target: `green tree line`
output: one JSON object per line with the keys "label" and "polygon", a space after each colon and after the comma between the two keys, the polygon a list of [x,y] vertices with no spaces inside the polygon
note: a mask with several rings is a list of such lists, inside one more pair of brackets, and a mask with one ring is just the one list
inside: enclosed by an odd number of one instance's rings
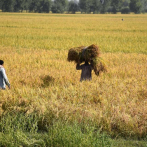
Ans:
{"label": "green tree line", "polygon": [[101,0],[69,0],[71,1],[65,0],[0,0],[0,8],[2,11],[3,12],[22,12],[25,10],[26,12],[45,13],[49,13],[50,11],[53,13],[62,13],[66,12],[69,13],[73,13],[73,14],[77,12],[86,13],[103,13],[101,14],[108,13],[114,13],[120,12],[124,14],[127,14],[131,12],[138,13],[143,13],[147,12],[147,0],[104,0],[104,1],[103,5],[100,1]]}

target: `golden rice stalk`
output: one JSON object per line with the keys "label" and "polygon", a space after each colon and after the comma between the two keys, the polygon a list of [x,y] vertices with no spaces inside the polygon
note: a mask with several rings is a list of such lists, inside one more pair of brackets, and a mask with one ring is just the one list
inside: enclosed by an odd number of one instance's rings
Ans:
{"label": "golden rice stalk", "polygon": [[98,58],[93,59],[91,63],[93,66],[94,71],[97,76],[98,76],[100,72],[107,72],[107,68],[105,63],[103,59],[100,57],[96,57]]}

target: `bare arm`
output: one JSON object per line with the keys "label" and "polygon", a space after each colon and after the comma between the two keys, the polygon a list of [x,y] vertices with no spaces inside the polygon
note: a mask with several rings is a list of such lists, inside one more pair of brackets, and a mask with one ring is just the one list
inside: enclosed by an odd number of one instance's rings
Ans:
{"label": "bare arm", "polygon": [[80,64],[77,64],[76,66],[76,70],[81,70],[82,69]]}

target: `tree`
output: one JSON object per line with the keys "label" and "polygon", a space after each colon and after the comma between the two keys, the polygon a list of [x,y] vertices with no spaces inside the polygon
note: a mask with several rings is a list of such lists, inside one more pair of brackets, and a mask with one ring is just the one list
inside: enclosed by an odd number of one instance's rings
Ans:
{"label": "tree", "polygon": [[130,12],[130,11],[129,7],[124,7],[121,9],[121,13],[124,14],[129,14]]}
{"label": "tree", "polygon": [[130,13],[130,9],[129,6],[130,0],[124,0],[122,1],[121,12],[123,14],[129,14]]}
{"label": "tree", "polygon": [[135,13],[136,13],[136,14],[141,12],[142,4],[141,5],[141,0],[130,0],[130,4],[129,7],[130,5],[130,10]]}
{"label": "tree", "polygon": [[108,10],[109,5],[110,7],[111,1],[109,0],[105,0],[104,4],[101,4],[101,6],[100,13],[104,13],[103,14],[107,12]]}
{"label": "tree", "polygon": [[18,12],[21,11],[22,12],[24,8],[25,0],[15,0],[14,11],[14,12]]}
{"label": "tree", "polygon": [[112,10],[112,11],[115,15],[118,11],[119,12],[120,9],[122,5],[122,0],[111,0]]}
{"label": "tree", "polygon": [[39,4],[39,0],[30,0],[29,3],[29,12],[37,12],[37,9],[39,8],[37,8]]}
{"label": "tree", "polygon": [[49,13],[51,11],[51,7],[52,5],[51,0],[45,0],[43,10],[44,12]]}
{"label": "tree", "polygon": [[91,12],[92,11],[95,15],[95,13],[99,13],[100,11],[100,9],[101,5],[99,0],[92,0]]}
{"label": "tree", "polygon": [[92,12],[92,0],[79,0],[79,6],[82,14],[84,11],[85,13],[89,13]]}
{"label": "tree", "polygon": [[23,5],[24,10],[26,10],[26,13],[29,9],[29,0],[25,0],[24,4]]}
{"label": "tree", "polygon": [[67,7],[68,1],[66,0],[54,0],[52,8],[52,12],[55,13],[64,13],[64,10],[65,12]]}
{"label": "tree", "polygon": [[63,13],[64,11],[64,9],[62,5],[60,4],[62,3],[53,3],[53,5],[51,9],[53,13]]}
{"label": "tree", "polygon": [[2,9],[3,1],[4,0],[0,0],[0,9]]}
{"label": "tree", "polygon": [[13,12],[14,10],[15,0],[3,0],[2,7],[2,11],[5,12]]}
{"label": "tree", "polygon": [[29,3],[29,11],[32,12],[46,13],[50,13],[49,12],[51,9],[51,0],[31,0]]}
{"label": "tree", "polygon": [[130,2],[130,0],[123,0],[122,3],[122,7],[128,7]]}
{"label": "tree", "polygon": [[68,12],[73,12],[71,13],[75,14],[75,12],[79,10],[78,2],[75,0],[71,0],[68,4]]}
{"label": "tree", "polygon": [[40,0],[37,7],[37,11],[40,13],[43,13],[41,12],[45,13],[49,13],[49,12],[51,9],[51,0]]}
{"label": "tree", "polygon": [[147,12],[147,0],[141,0],[142,8],[141,12],[143,12],[143,13]]}

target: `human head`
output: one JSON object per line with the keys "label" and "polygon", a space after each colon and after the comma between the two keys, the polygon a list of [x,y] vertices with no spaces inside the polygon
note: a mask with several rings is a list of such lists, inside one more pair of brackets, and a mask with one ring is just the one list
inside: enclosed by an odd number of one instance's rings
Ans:
{"label": "human head", "polygon": [[85,64],[88,64],[88,61],[85,61]]}
{"label": "human head", "polygon": [[0,65],[3,65],[4,63],[4,61],[2,60],[0,60]]}

